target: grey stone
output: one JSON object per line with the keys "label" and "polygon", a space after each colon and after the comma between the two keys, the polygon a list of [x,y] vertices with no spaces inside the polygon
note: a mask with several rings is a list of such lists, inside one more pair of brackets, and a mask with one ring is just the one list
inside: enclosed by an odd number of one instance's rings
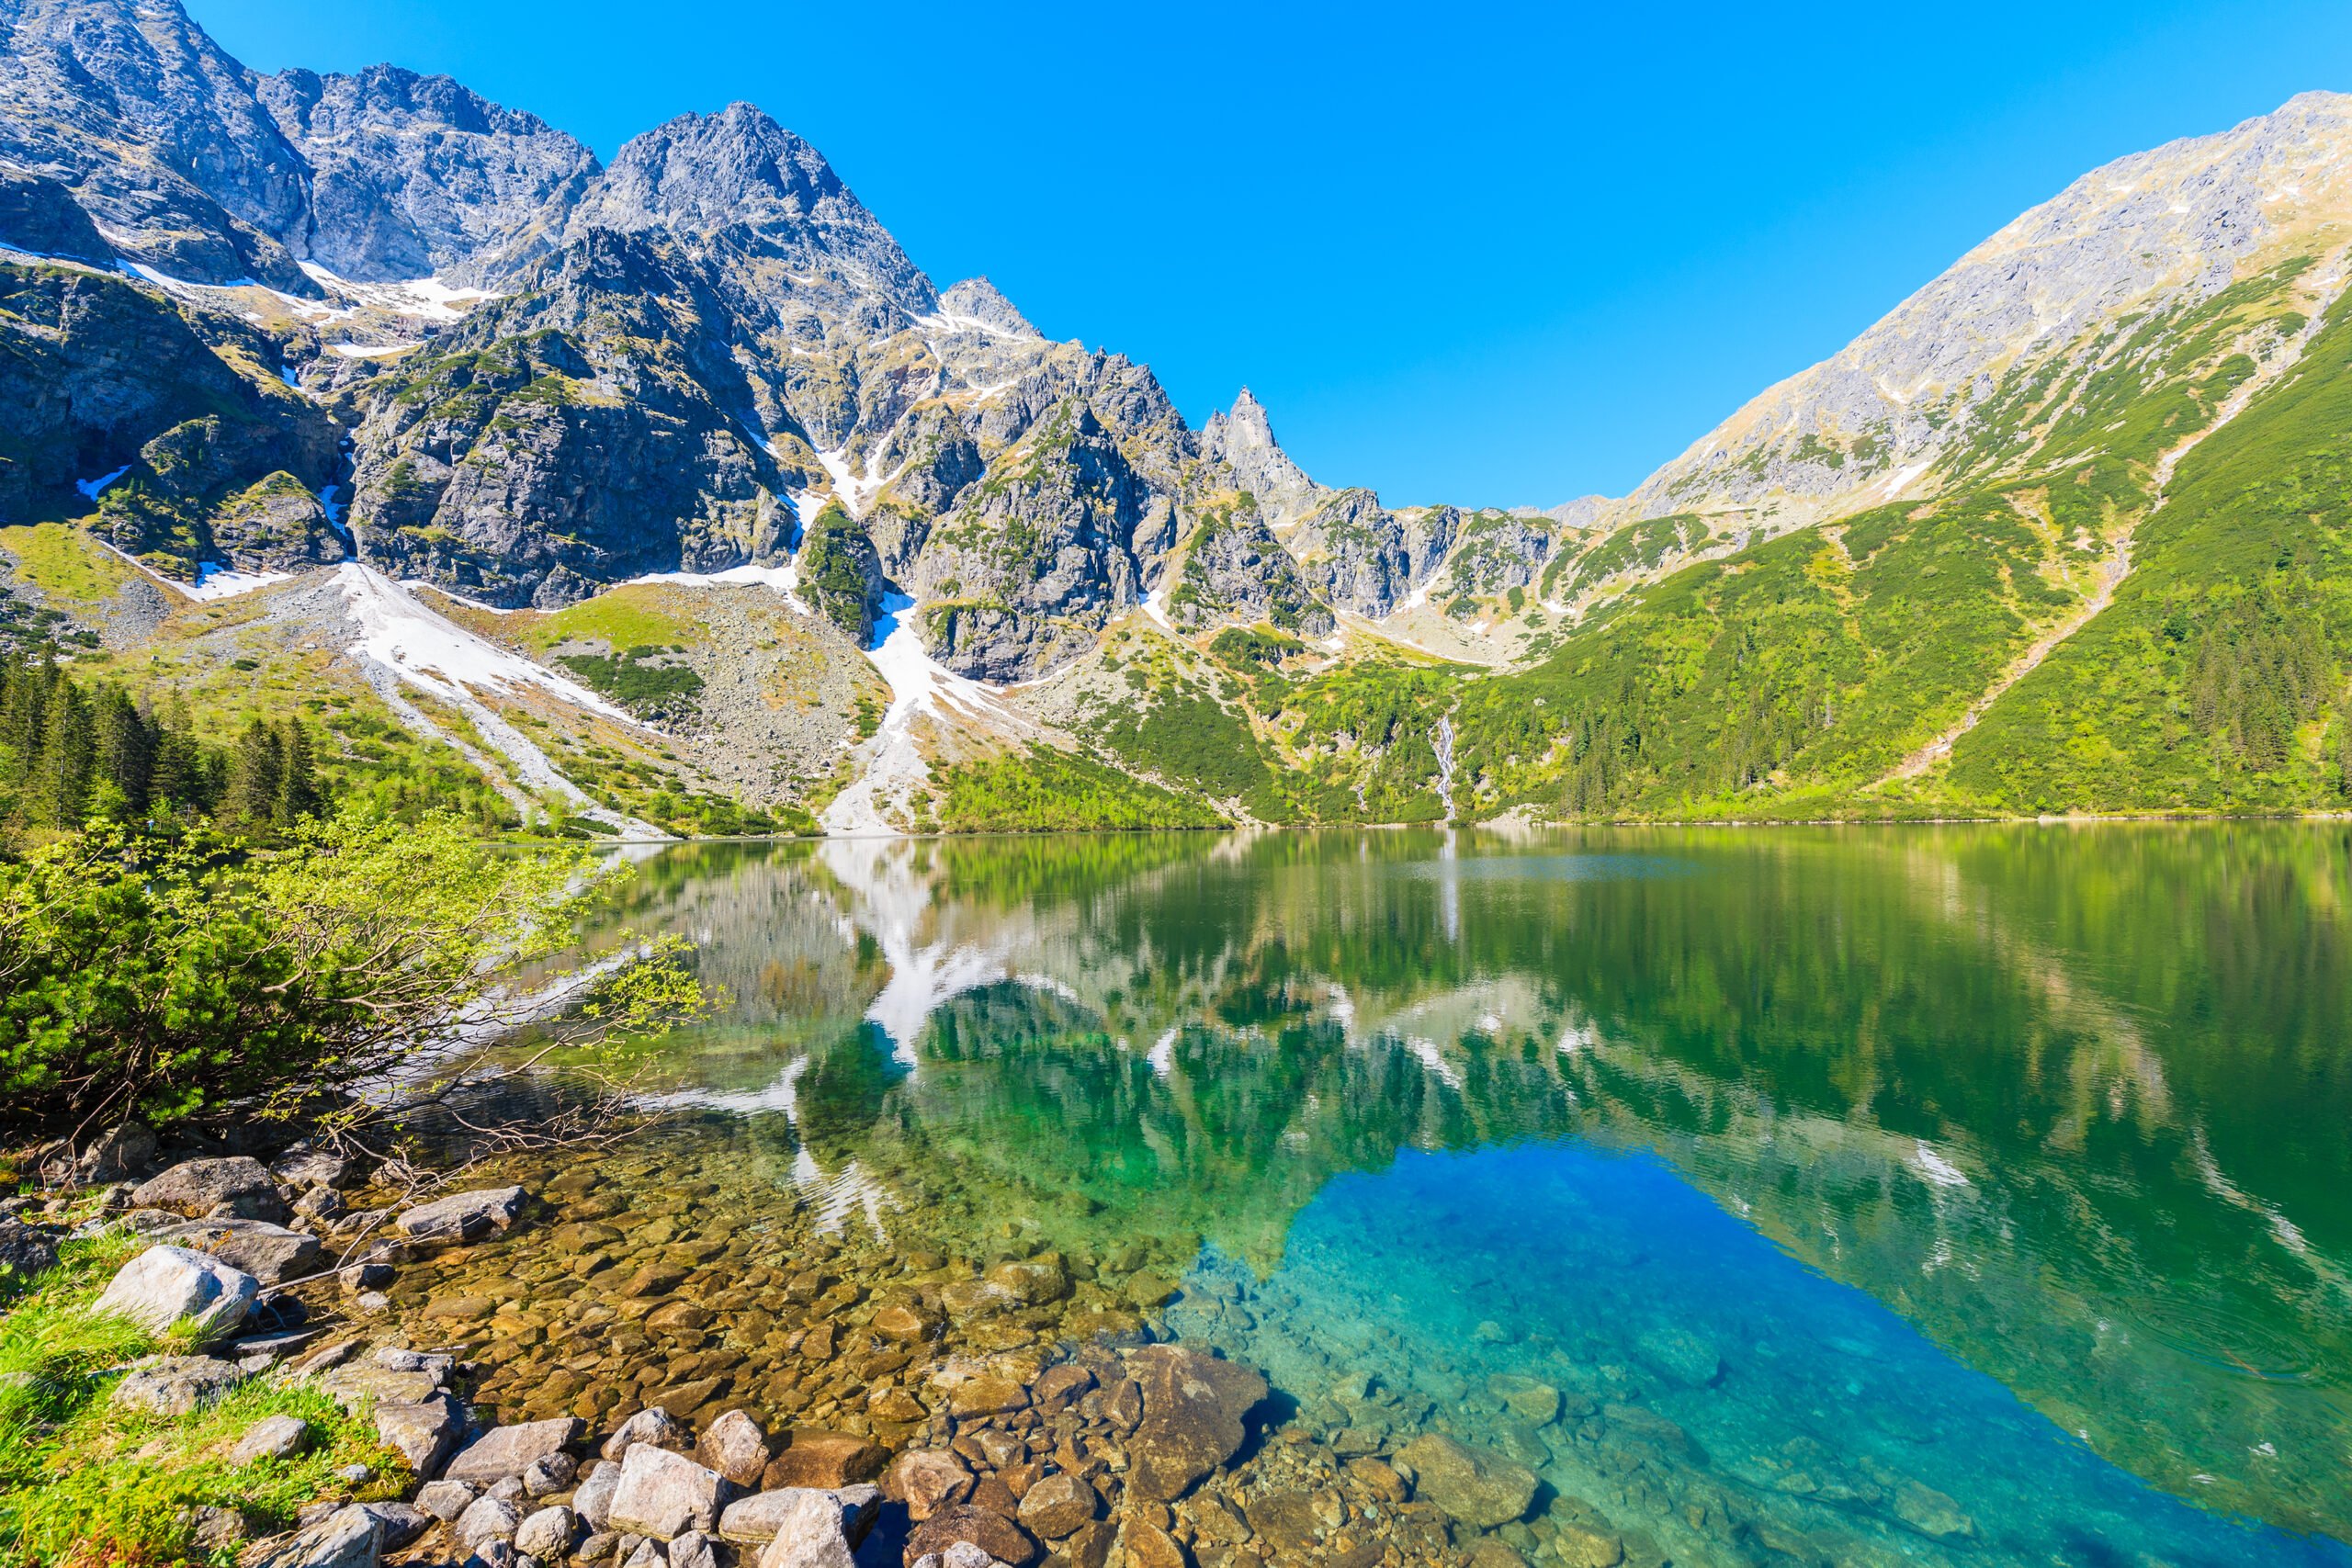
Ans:
{"label": "grey stone", "polygon": [[451,1479],[487,1484],[512,1476],[520,1476],[536,1461],[559,1452],[580,1438],[583,1425],[576,1418],[561,1417],[492,1428],[484,1433],[449,1462],[446,1474]]}
{"label": "grey stone", "polygon": [[153,1161],[157,1148],[154,1133],[137,1122],[124,1122],[102,1133],[82,1151],[75,1163],[76,1176],[86,1184],[118,1183],[135,1175]]}
{"label": "grey stone", "polygon": [[175,1165],[137,1188],[130,1197],[135,1207],[165,1209],[190,1218],[232,1217],[279,1222],[288,1216],[284,1199],[264,1166],[246,1156],[195,1160]]}
{"label": "grey stone", "polygon": [[535,1460],[523,1470],[520,1478],[526,1494],[536,1498],[563,1491],[571,1485],[578,1473],[577,1461],[568,1452],[557,1451]]}
{"label": "grey stone", "polygon": [[152,1247],[123,1266],[92,1306],[94,1313],[119,1312],[158,1337],[183,1325],[199,1339],[224,1335],[243,1322],[259,1294],[259,1283],[253,1276],[198,1252],[169,1245]]}
{"label": "grey stone", "polygon": [[255,1528],[252,1518],[240,1508],[227,1506],[200,1506],[191,1510],[189,1545],[195,1552],[205,1554],[241,1547],[253,1539]]}
{"label": "grey stone", "polygon": [[512,1503],[485,1495],[469,1506],[454,1523],[454,1530],[459,1541],[470,1548],[477,1548],[482,1540],[493,1539],[513,1540],[521,1523],[522,1514]]}
{"label": "grey stone", "polygon": [[707,1532],[714,1529],[729,1488],[723,1476],[681,1455],[642,1443],[631,1447],[621,1461],[621,1478],[609,1507],[609,1524],[614,1529],[667,1541],[689,1530]]}
{"label": "grey stone", "polygon": [[633,1446],[641,1443],[670,1450],[682,1450],[689,1446],[689,1433],[684,1426],[673,1418],[665,1409],[657,1405],[639,1411],[627,1419],[602,1446],[601,1455],[607,1460],[619,1461]]}
{"label": "grey stone", "polygon": [[[421,1477],[433,1476],[464,1431],[465,1415],[457,1399],[446,1393],[436,1393],[415,1402],[379,1401],[375,1407],[375,1419],[379,1441],[401,1455],[412,1472]],[[469,1476],[453,1476],[458,1482],[477,1479]]]}
{"label": "grey stone", "polygon": [[276,1538],[244,1559],[245,1568],[376,1568],[383,1549],[384,1523],[362,1505],[335,1506],[325,1517],[287,1537]]}
{"label": "grey stone", "polygon": [[149,1231],[153,1239],[203,1253],[254,1276],[264,1284],[277,1284],[315,1273],[322,1258],[321,1245],[315,1236],[264,1221],[231,1218],[187,1221]]}
{"label": "grey stone", "polygon": [[387,1551],[401,1551],[419,1539],[435,1524],[435,1516],[422,1507],[398,1501],[385,1501],[363,1505],[383,1525],[382,1549]]}
{"label": "grey stone", "polygon": [[576,1560],[592,1562],[607,1561],[615,1556],[619,1537],[607,1532],[596,1532],[589,1535],[582,1540],[574,1555]]}
{"label": "grey stone", "polygon": [[648,1539],[640,1539],[624,1561],[624,1568],[662,1568],[667,1563],[662,1543]]}
{"label": "grey stone", "polygon": [[771,1457],[769,1440],[760,1425],[747,1413],[739,1409],[723,1413],[702,1432],[696,1446],[697,1459],[739,1486],[756,1485]]}
{"label": "grey stone", "polygon": [[27,1280],[55,1267],[58,1258],[57,1245],[51,1235],[10,1218],[0,1218],[0,1280]]}
{"label": "grey stone", "polygon": [[398,1372],[420,1372],[429,1375],[437,1383],[446,1384],[455,1366],[455,1358],[447,1353],[421,1351],[406,1348],[388,1345],[379,1348],[372,1356],[373,1363],[388,1371]]}
{"label": "grey stone", "polygon": [[543,1508],[528,1515],[517,1529],[514,1540],[518,1551],[545,1560],[569,1555],[578,1527],[575,1512],[568,1506],[557,1506]]}
{"label": "grey stone", "polygon": [[158,1415],[175,1416],[188,1415],[223,1396],[243,1380],[244,1373],[229,1362],[203,1357],[159,1357],[135,1366],[114,1389],[110,1402],[120,1407]]}
{"label": "grey stone", "polygon": [[453,1522],[469,1507],[478,1495],[477,1489],[462,1483],[445,1480],[431,1481],[417,1492],[415,1503],[443,1523]]}
{"label": "grey stone", "polygon": [[[729,1503],[722,1513],[716,1532],[721,1540],[741,1544],[762,1544],[773,1540],[785,1528],[820,1534],[825,1528],[837,1528],[851,1549],[863,1540],[879,1514],[880,1490],[868,1484],[839,1489],[786,1488],[763,1492]],[[820,1517],[830,1517],[833,1526],[821,1525]]]}
{"label": "grey stone", "polygon": [[687,1531],[668,1543],[666,1556],[670,1568],[718,1568],[718,1558],[711,1538],[699,1531]]}
{"label": "grey stone", "polygon": [[619,1484],[621,1466],[616,1461],[602,1460],[594,1464],[573,1495],[572,1506],[594,1531],[607,1532],[611,1500]]}
{"label": "grey stone", "polygon": [[[768,1531],[758,1559],[758,1568],[852,1568],[854,1545],[844,1527],[844,1509],[831,1492],[810,1489],[790,1489],[764,1495],[778,1500],[763,1507],[756,1516],[756,1527]],[[754,1540],[746,1529],[755,1522],[750,1517],[737,1521],[734,1533],[721,1532],[730,1540]]]}
{"label": "grey stone", "polygon": [[311,1435],[308,1422],[291,1415],[269,1416],[251,1426],[232,1450],[232,1459],[240,1465],[265,1460],[282,1461],[298,1455],[309,1446]]}
{"label": "grey stone", "polygon": [[519,1185],[453,1194],[401,1213],[393,1223],[401,1233],[411,1238],[428,1241],[470,1242],[509,1228],[520,1213],[526,1196]]}

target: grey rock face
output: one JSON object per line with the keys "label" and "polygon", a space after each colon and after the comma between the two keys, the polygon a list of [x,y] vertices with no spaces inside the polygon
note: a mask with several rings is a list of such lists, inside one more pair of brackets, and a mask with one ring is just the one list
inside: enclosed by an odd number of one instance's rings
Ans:
{"label": "grey rock face", "polygon": [[335,274],[359,281],[409,279],[435,274],[452,283],[472,282],[471,264],[555,229],[600,170],[589,149],[533,116],[492,104],[444,74],[424,76],[389,64],[345,75],[294,70],[257,80],[254,90],[284,135],[311,168],[309,203],[297,248]]}
{"label": "grey rock face", "polygon": [[1512,513],[1483,512],[1462,517],[1454,530],[1454,547],[1439,588],[1447,594],[1491,595],[1535,582],[1552,556],[1558,530],[1547,515]]}
{"label": "grey rock face", "polygon": [[183,1324],[190,1325],[200,1338],[225,1334],[242,1322],[259,1294],[259,1282],[252,1276],[202,1254],[177,1247],[158,1245],[125,1264],[93,1304],[92,1312],[119,1312],[157,1336]]}
{"label": "grey rock face", "polygon": [[514,1539],[517,1551],[546,1561],[569,1555],[578,1531],[578,1521],[573,1510],[567,1506],[556,1506],[536,1511],[526,1517],[518,1527]]}
{"label": "grey rock face", "polygon": [[1215,412],[1202,431],[1203,452],[1230,468],[1240,489],[1253,497],[1261,513],[1277,531],[1303,519],[1320,505],[1325,494],[1276,442],[1263,407],[1244,386],[1231,411]]}
{"label": "grey rock face", "polygon": [[304,208],[304,164],[253,95],[250,77],[170,0],[17,0],[0,10],[0,157],[69,187],[85,209],[116,233],[115,248],[173,276],[217,284],[250,277],[300,295],[316,293],[279,239],[295,230]]}
{"label": "grey rock face", "polygon": [[1336,624],[1328,607],[1314,594],[1289,554],[1277,543],[1253,507],[1237,505],[1210,514],[1191,537],[1180,583],[1170,601],[1170,614],[1178,625],[1191,630],[1203,629],[1219,619],[1266,621],[1280,628],[1311,636],[1328,635]]}
{"label": "grey rock face", "polygon": [[524,294],[479,310],[426,352],[388,368],[356,393],[368,412],[356,436],[353,518],[368,557],[397,570],[500,605],[569,604],[608,583],[654,570],[715,570],[777,557],[790,535],[776,464],[731,412],[752,397],[724,334],[725,311],[697,265],[642,240],[596,230],[553,258]]}
{"label": "grey rock face", "polygon": [[430,1482],[418,1490],[415,1503],[434,1517],[447,1523],[458,1519],[480,1495],[474,1487],[444,1479]]}
{"label": "grey rock face", "polygon": [[1388,615],[1438,568],[1453,545],[1461,514],[1450,506],[1392,513],[1368,490],[1351,489],[1332,492],[1297,525],[1287,543],[1306,578],[1317,584],[1333,604],[1375,618]]}
{"label": "grey rock face", "polygon": [[572,1506],[594,1531],[604,1532],[608,1529],[612,1498],[620,1483],[621,1464],[608,1459],[599,1461],[592,1469],[574,1494]]}
{"label": "grey rock face", "polygon": [[282,468],[316,479],[333,460],[335,438],[321,410],[289,393],[280,398],[246,380],[207,346],[175,309],[141,285],[59,266],[14,264],[0,258],[0,389],[22,458],[0,469],[0,523],[85,514],[91,507],[74,485],[119,471],[119,479],[105,492],[102,507],[125,548],[146,550],[151,519],[190,527],[201,543],[219,496]]}
{"label": "grey rock face", "polygon": [[813,146],[749,104],[738,103],[714,116],[684,115],[628,141],[571,215],[566,238],[576,239],[589,230],[658,231],[692,239],[725,261],[746,288],[746,298],[765,297],[778,322],[822,333],[825,323],[850,322],[876,329],[932,310],[938,299],[933,286]]}
{"label": "grey rock face", "polygon": [[1041,335],[1013,304],[985,276],[956,282],[940,295],[936,313],[957,326],[966,319],[995,333],[1023,338],[1035,338]]}
{"label": "grey rock face", "polygon": [[41,256],[77,260],[104,268],[113,268],[119,258],[63,185],[0,163],[0,243]]}

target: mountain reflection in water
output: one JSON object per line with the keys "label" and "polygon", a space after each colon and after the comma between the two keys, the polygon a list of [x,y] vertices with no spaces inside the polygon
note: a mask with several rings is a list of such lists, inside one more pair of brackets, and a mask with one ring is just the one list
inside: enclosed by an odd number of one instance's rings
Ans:
{"label": "mountain reflection in water", "polygon": [[[2352,1562],[2335,1545],[2228,1527],[2215,1514],[2352,1540],[2352,835],[2340,826],[2254,826],[1115,836],[682,847],[646,863],[617,901],[614,927],[692,933],[705,976],[734,998],[727,1018],[661,1045],[649,1098],[778,1124],[801,1196],[842,1224],[888,1226],[894,1212],[946,1204],[975,1228],[1026,1227],[1085,1254],[1140,1235],[1183,1238],[1202,1259],[1170,1324],[1259,1360],[1305,1409],[1352,1420],[1314,1380],[1330,1375],[1329,1291],[1393,1286],[1404,1307],[1363,1313],[1407,1343],[1434,1322],[1504,1337],[1455,1352],[1488,1377],[1515,1353],[1538,1361],[1638,1295],[1643,1335],[1681,1312],[1721,1366],[1688,1430],[1738,1435],[1736,1450],[1705,1457],[1720,1482],[1820,1506],[1866,1481],[1885,1442],[1981,1451],[1944,1489],[1980,1515],[1976,1548],[2086,1561],[2082,1528],[2129,1560]],[[1858,1366],[1846,1427],[1796,1408],[1816,1352]],[[1659,1269],[1634,1221],[1672,1212],[1675,1235],[1703,1230],[1714,1258]],[[1415,1220],[1453,1187],[1504,1209],[1434,1228]],[[2043,1495],[2033,1515],[1988,1477],[2002,1462],[2049,1467],[2005,1483]],[[1997,1417],[1995,1383],[2040,1414],[2022,1436]],[[2146,1538],[2127,1542],[2089,1521],[2130,1518],[2146,1502]],[[1951,1406],[1903,1412],[1901,1384]],[[2130,1476],[2192,1503],[2201,1514],[2137,1492]]]}

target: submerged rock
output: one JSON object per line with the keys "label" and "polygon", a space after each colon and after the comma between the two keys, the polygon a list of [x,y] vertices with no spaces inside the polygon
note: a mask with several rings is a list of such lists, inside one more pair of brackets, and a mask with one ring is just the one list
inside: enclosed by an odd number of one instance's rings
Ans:
{"label": "submerged rock", "polygon": [[400,1231],[413,1239],[426,1241],[471,1242],[509,1228],[521,1213],[526,1195],[520,1185],[453,1194],[401,1213],[393,1222]]}
{"label": "submerged rock", "polygon": [[1460,1523],[1488,1529],[1520,1518],[1527,1511],[1538,1484],[1534,1472],[1509,1459],[1468,1447],[1442,1435],[1427,1434],[1406,1445],[1398,1454],[1418,1475],[1417,1493]]}
{"label": "submerged rock", "polygon": [[1270,1392],[1264,1379],[1248,1369],[1213,1356],[1173,1346],[1151,1346],[1136,1352],[1129,1362],[1141,1395],[1141,1416],[1129,1441],[1131,1491],[1152,1502],[1172,1502],[1207,1472],[1237,1453],[1248,1436],[1243,1417]]}

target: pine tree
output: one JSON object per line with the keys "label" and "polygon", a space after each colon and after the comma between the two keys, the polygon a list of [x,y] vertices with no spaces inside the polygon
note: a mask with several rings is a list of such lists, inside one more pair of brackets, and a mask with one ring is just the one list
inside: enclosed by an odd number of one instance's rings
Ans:
{"label": "pine tree", "polygon": [[282,761],[272,819],[282,829],[318,814],[321,799],[314,772],[312,746],[306,728],[299,718],[288,720],[281,744]]}
{"label": "pine tree", "polygon": [[113,802],[128,818],[142,817],[148,809],[154,761],[154,736],[147,719],[130,698],[118,688],[109,684],[99,687],[92,702],[97,777],[108,789]]}
{"label": "pine tree", "polygon": [[47,697],[40,744],[26,792],[27,813],[36,822],[61,828],[79,827],[89,808],[94,773],[95,749],[90,705],[69,680],[58,679]]}
{"label": "pine tree", "polygon": [[277,732],[255,717],[237,739],[230,765],[228,783],[222,804],[222,813],[251,828],[266,828],[275,821],[284,770],[284,740]]}

